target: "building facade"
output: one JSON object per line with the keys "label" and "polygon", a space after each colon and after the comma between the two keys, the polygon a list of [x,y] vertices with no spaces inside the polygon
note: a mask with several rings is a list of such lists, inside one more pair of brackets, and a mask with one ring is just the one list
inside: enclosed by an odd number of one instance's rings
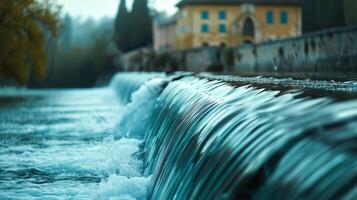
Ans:
{"label": "building facade", "polygon": [[155,18],[153,25],[153,33],[154,47],[155,51],[168,51],[175,50],[176,48],[176,20],[176,16],[172,16],[174,17],[167,19],[159,16]]}
{"label": "building facade", "polygon": [[177,5],[179,9],[175,24],[175,49],[180,50],[196,48],[204,46],[240,46],[251,43],[257,43],[286,38],[300,36],[302,31],[302,10],[300,0],[183,0]]}

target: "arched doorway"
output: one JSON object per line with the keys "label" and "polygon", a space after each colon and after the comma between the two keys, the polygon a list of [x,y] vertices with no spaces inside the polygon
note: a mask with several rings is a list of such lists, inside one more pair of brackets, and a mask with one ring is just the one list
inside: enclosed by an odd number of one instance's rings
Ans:
{"label": "arched doorway", "polygon": [[254,42],[255,36],[255,30],[254,21],[249,17],[248,17],[244,20],[243,27],[243,42],[246,44],[250,44]]}

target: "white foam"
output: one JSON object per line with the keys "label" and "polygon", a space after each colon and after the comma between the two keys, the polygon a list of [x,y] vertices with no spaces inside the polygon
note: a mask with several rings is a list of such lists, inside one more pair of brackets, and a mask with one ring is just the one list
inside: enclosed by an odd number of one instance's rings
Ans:
{"label": "white foam", "polygon": [[[109,92],[100,90],[96,91],[94,95],[102,97],[97,99],[89,98],[85,91],[76,96],[71,95],[67,92],[52,92],[61,105],[56,112],[58,115],[51,115],[52,118],[66,119],[65,123],[56,123],[48,125],[36,124],[30,125],[52,136],[40,142],[44,146],[39,148],[37,142],[21,145],[13,145],[1,151],[0,163],[13,168],[7,168],[9,175],[16,176],[11,171],[19,171],[31,169],[30,173],[39,173],[37,177],[24,180],[21,184],[17,183],[17,177],[13,180],[7,180],[5,185],[0,184],[0,191],[4,196],[19,199],[116,199],[124,200],[135,199],[141,200],[146,199],[147,191],[150,186],[151,176],[143,176],[144,162],[140,159],[143,134],[147,126],[146,121],[150,119],[153,110],[158,96],[167,82],[163,79],[152,79],[141,86],[137,91],[132,94],[130,103],[122,107],[112,102],[112,95],[108,96],[110,100],[104,99],[102,92]],[[41,111],[45,114],[54,110],[46,110],[46,105],[37,105],[36,109]],[[29,124],[19,126],[17,133],[30,134],[34,132],[31,128],[29,133],[23,133],[24,126]],[[44,181],[39,188],[34,181],[38,178]],[[97,109],[105,103],[105,109]],[[93,110],[93,114],[89,114],[88,110]],[[9,184],[13,189],[7,190]],[[115,126],[119,119],[119,126]],[[40,139],[39,135],[33,135]],[[105,137],[111,134],[114,136]],[[89,140],[84,139],[88,136]],[[28,95],[27,91],[23,93]],[[36,91],[32,92],[37,95]],[[73,94],[77,94],[76,90]]]}
{"label": "white foam", "polygon": [[150,183],[151,177],[135,177],[129,178],[126,176],[111,175],[107,180],[102,182],[99,186],[99,190],[97,196],[100,199],[119,199],[117,200],[136,199],[141,200],[146,199],[147,189]]}
{"label": "white foam", "polygon": [[136,91],[131,96],[131,101],[125,106],[120,118],[117,131],[123,138],[115,142],[114,137],[105,138],[104,143],[112,145],[110,152],[116,152],[111,154],[111,159],[107,161],[113,166],[116,166],[117,171],[99,184],[98,191],[96,195],[98,199],[123,200],[139,199],[138,200],[146,199],[147,194],[147,190],[150,186],[151,176],[147,177],[143,176],[143,161],[138,158],[138,156],[132,156],[138,153],[140,149],[139,146],[142,141],[143,135],[147,126],[147,122],[150,118],[156,102],[159,95],[166,83],[166,80],[161,78],[156,78],[148,81],[144,84]]}
{"label": "white foam", "polygon": [[133,155],[139,152],[139,146],[144,133],[147,126],[147,122],[150,118],[158,97],[163,88],[166,83],[166,80],[161,78],[156,78],[148,81],[144,84],[136,91],[131,96],[131,102],[125,106],[120,118],[117,131],[123,138],[117,141],[115,141],[113,137],[105,138],[104,143],[113,145],[113,150],[109,150],[116,153],[110,154],[112,159],[108,160],[111,165],[116,166],[118,171],[114,174],[110,175],[107,179],[102,181],[99,186],[97,194],[97,199],[123,200],[142,199],[146,199],[147,191],[148,187],[150,186],[151,176],[145,177],[142,172],[143,166],[143,161]]}
{"label": "white foam", "polygon": [[[6,191],[4,195],[13,197],[19,199],[98,199],[133,199],[142,200],[146,198],[147,189],[149,185],[151,177],[145,177],[142,172],[143,166],[143,162],[137,155],[141,153],[139,147],[142,143],[141,140],[126,138],[115,140],[113,136],[105,138],[102,143],[95,143],[88,145],[72,145],[64,149],[61,143],[51,145],[51,147],[43,150],[29,149],[29,146],[26,147],[29,151],[17,156],[16,159],[10,157],[15,155],[9,154],[0,158],[1,164],[7,160],[11,160],[15,166],[19,166],[23,163],[33,166],[36,166],[38,170],[46,172],[60,173],[64,180],[42,184],[40,189],[33,183],[23,183],[17,190]],[[92,182],[88,183],[83,183],[75,181],[65,179],[73,176],[94,177],[102,177],[102,181],[99,183]],[[18,147],[11,150],[18,150],[25,147]],[[16,185],[15,181],[7,183]]]}
{"label": "white foam", "polygon": [[163,88],[166,83],[166,80],[161,78],[152,79],[141,86],[137,91],[132,94],[131,98],[131,102],[125,106],[124,111],[121,117],[118,127],[120,133],[125,134],[124,136],[131,138],[143,138],[143,134],[145,131],[147,126],[147,122],[150,118],[156,102],[159,95]]}

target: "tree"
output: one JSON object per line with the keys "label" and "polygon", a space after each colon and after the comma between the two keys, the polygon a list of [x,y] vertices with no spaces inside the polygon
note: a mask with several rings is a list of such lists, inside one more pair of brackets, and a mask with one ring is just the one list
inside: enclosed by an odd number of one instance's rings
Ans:
{"label": "tree", "polygon": [[152,44],[152,18],[150,14],[150,11],[148,7],[148,1],[146,0],[134,0],[132,8],[132,12],[130,14],[130,18],[129,22],[131,41],[130,49],[132,50]]}
{"label": "tree", "polygon": [[344,1],[330,0],[303,0],[303,22],[304,32],[314,31],[318,31],[318,30],[330,28],[341,27],[346,25],[344,17]]}
{"label": "tree", "polygon": [[117,46],[123,53],[152,44],[152,19],[150,11],[147,0],[134,0],[131,13],[129,13],[126,7],[126,0],[121,0],[116,18],[114,25],[114,39]]}
{"label": "tree", "polygon": [[114,39],[117,46],[122,52],[127,52],[130,48],[129,43],[130,45],[129,25],[128,27],[129,14],[127,10],[126,4],[126,0],[121,0],[120,3],[117,15],[115,20],[114,27]]}
{"label": "tree", "polygon": [[8,78],[16,80],[20,84],[26,84],[31,74],[33,73],[38,77],[43,78],[46,73],[46,62],[47,56],[45,52],[44,42],[46,33],[55,36],[57,35],[58,25],[57,17],[59,9],[52,4],[49,0],[44,0],[40,1],[34,0],[1,0],[0,5],[0,74]]}
{"label": "tree", "polygon": [[[71,44],[68,48],[63,40],[58,41],[56,50],[53,54],[53,62],[48,67],[49,72],[46,77],[46,79],[40,80],[32,80],[28,86],[34,88],[79,88],[92,87],[100,81],[109,81],[110,77],[114,74],[117,69],[114,61],[118,52],[112,36],[113,36],[114,20],[108,18],[104,18],[96,22],[90,19],[84,21],[79,18],[70,17],[72,24],[72,35]],[[58,38],[63,38],[67,33],[64,31],[66,26],[64,25],[62,31],[59,32]],[[62,17],[62,24],[65,24],[66,19]]]}
{"label": "tree", "polygon": [[316,14],[316,18],[314,18],[318,20],[318,25],[319,29],[330,28],[340,27],[345,26],[344,14],[344,10],[343,1],[339,0],[338,1],[334,0],[317,0],[319,1],[315,1],[318,3],[317,8],[318,8],[315,13]]}
{"label": "tree", "polygon": [[356,25],[357,23],[357,14],[356,9],[357,11],[357,1],[355,0],[344,0],[345,14],[345,18],[347,26],[348,25]]}
{"label": "tree", "polygon": [[63,20],[63,26],[61,32],[61,36],[60,41],[63,46],[65,49],[69,49],[72,43],[72,37],[73,33],[72,20],[70,15],[68,14],[66,14]]}

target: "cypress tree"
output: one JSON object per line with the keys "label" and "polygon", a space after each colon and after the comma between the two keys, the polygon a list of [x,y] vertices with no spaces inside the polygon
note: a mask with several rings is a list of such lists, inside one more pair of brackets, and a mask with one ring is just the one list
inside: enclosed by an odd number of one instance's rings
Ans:
{"label": "cypress tree", "polygon": [[146,0],[134,0],[133,4],[132,11],[130,14],[130,28],[131,44],[130,46],[132,50],[150,45],[151,43],[152,45],[152,18],[150,14],[150,11],[148,7],[148,1]]}
{"label": "cypress tree", "polygon": [[130,50],[130,40],[129,35],[130,37],[129,30],[129,14],[126,5],[126,0],[121,0],[120,2],[118,11],[116,17],[114,27],[114,39],[118,49],[122,51],[122,52],[126,52]]}

